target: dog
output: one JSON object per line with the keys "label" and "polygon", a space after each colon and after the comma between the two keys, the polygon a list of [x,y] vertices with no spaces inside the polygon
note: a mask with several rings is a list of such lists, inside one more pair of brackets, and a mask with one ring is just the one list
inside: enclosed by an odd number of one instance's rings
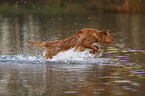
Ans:
{"label": "dog", "polygon": [[44,56],[42,57],[49,59],[47,58],[51,58],[61,51],[63,51],[67,50],[71,48],[75,48],[76,51],[82,51],[86,49],[86,48],[93,49],[89,52],[94,54],[98,52],[99,47],[97,46],[91,45],[96,42],[106,43],[110,43],[114,42],[114,38],[111,37],[109,33],[110,30],[100,30],[85,28],[86,29],[82,29],[78,31],[71,36],[62,40],[51,41],[47,42],[36,42],[28,40],[25,40],[30,44],[36,46],[44,50]]}

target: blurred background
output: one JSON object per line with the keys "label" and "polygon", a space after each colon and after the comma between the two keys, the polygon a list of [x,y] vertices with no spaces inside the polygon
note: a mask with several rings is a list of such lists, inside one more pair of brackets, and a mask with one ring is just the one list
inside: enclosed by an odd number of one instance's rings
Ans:
{"label": "blurred background", "polygon": [[0,0],[0,13],[8,14],[12,13],[16,13],[19,14],[31,12],[29,13],[42,13],[59,12],[69,12],[71,11],[76,12],[89,11],[94,11],[98,10],[108,12],[130,12],[128,13],[136,12],[141,13],[145,12],[145,0]]}
{"label": "blurred background", "polygon": [[[0,96],[145,96],[145,50],[145,13],[145,0],[0,0]],[[25,40],[40,41],[45,41],[58,40],[66,38],[70,36],[74,33],[83,28],[94,28],[100,30],[109,29],[111,30],[110,34],[116,41],[112,44],[98,44],[101,50],[99,57],[97,53],[98,58],[89,58],[85,61],[75,62],[74,61],[68,62],[60,62],[56,61],[52,62],[42,59],[43,51],[33,47],[28,44]],[[61,57],[65,56],[64,53]],[[79,59],[77,57],[76,61]]]}

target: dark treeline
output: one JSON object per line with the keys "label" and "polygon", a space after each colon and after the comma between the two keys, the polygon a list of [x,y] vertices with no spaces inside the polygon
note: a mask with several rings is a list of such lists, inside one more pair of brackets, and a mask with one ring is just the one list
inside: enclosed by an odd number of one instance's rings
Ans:
{"label": "dark treeline", "polygon": [[76,8],[78,8],[82,10],[82,9],[85,10],[100,10],[116,12],[145,12],[145,0],[0,0],[0,6],[4,5],[11,6],[17,6],[21,7],[30,8],[35,5],[36,6],[43,7],[47,8],[45,7],[48,7],[63,8],[71,6],[81,6]]}

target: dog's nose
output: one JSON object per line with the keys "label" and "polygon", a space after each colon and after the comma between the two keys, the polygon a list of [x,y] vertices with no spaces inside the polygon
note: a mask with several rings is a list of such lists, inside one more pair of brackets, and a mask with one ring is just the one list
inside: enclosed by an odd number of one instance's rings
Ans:
{"label": "dog's nose", "polygon": [[116,41],[114,40],[116,39],[112,38],[112,43]]}

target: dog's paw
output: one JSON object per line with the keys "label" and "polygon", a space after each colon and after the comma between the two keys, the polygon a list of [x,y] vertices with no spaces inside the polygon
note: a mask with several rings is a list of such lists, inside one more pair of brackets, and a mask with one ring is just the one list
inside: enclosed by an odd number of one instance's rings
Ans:
{"label": "dog's paw", "polygon": [[98,53],[98,49],[96,50],[92,50],[89,52],[93,54]]}

